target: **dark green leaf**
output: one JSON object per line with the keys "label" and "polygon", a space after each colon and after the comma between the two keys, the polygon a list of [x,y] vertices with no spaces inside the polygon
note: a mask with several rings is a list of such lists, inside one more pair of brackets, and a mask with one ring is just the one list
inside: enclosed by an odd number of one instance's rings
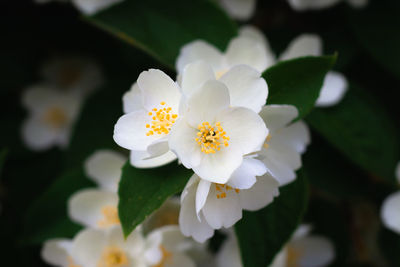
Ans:
{"label": "dark green leaf", "polygon": [[267,82],[269,87],[269,94],[267,104],[290,104],[296,106],[299,112],[299,118],[306,116],[314,106],[315,102],[317,99],[326,74],[333,66],[336,60],[336,56],[322,56],[320,57],[305,57],[281,62],[266,70],[263,75]]}
{"label": "dark green leaf", "polygon": [[183,190],[192,172],[182,166],[178,166],[175,162],[163,167],[150,169],[138,169],[131,166],[128,161],[124,166],[121,180],[119,186],[119,203],[118,207],[119,211],[119,215],[125,236],[128,236],[135,228],[139,224],[154,211],[160,207],[167,198]]}
{"label": "dark green leaf", "polygon": [[394,123],[390,119],[381,106],[364,91],[352,84],[344,99],[336,106],[329,108],[323,108],[315,109],[307,118],[307,122],[320,134],[329,142],[360,167],[368,171],[373,175],[379,176],[390,181],[394,181],[394,173],[395,167],[399,159],[399,144],[398,135],[394,127]]}
{"label": "dark green leaf", "polygon": [[41,243],[48,239],[60,237],[73,237],[76,232],[82,228],[80,226],[70,221],[67,215],[67,202],[71,194],[82,188],[93,186],[94,184],[84,176],[82,168],[79,169],[71,170],[62,175],[48,188],[46,192],[39,197],[32,205],[28,211],[26,218],[23,239],[24,242],[33,243]]}
{"label": "dark green leaf", "polygon": [[125,1],[93,16],[87,18],[90,22],[99,27],[106,30],[120,38],[141,49],[153,56],[169,67],[173,68],[180,49],[185,44],[196,39],[202,39],[211,43],[220,49],[224,49],[230,39],[237,34],[237,28],[233,21],[211,1],[207,0],[175,0],[171,1],[159,0],[148,0],[144,1]]}
{"label": "dark green leaf", "polygon": [[279,197],[275,199],[273,203],[261,210],[256,212],[245,212],[242,219],[235,226],[241,252],[243,267],[264,267],[269,266],[275,256],[289,240],[291,236],[298,226],[305,212],[307,206],[308,192],[308,188],[306,178],[303,171],[299,171],[296,181],[281,188]]}

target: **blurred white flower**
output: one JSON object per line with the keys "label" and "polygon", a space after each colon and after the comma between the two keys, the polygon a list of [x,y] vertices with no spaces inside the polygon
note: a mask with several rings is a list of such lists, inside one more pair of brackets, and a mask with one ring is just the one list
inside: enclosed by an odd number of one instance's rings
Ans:
{"label": "blurred white flower", "polygon": [[52,59],[45,63],[41,69],[41,75],[46,82],[62,90],[72,91],[85,97],[89,95],[103,83],[103,76],[99,66],[94,62],[86,58],[74,57],[57,57]]}
{"label": "blurred white flower", "polygon": [[[169,149],[168,142],[171,128],[179,118],[180,114],[179,106],[181,99],[181,95],[179,86],[163,72],[159,70],[151,69],[140,74],[136,84],[132,88],[131,93],[137,97],[124,96],[124,108],[128,113],[121,117],[116,124],[114,130],[114,139],[117,144],[127,149],[131,150],[131,163],[137,167],[153,167],[166,164],[177,158]],[[147,162],[148,159],[154,159],[154,161]]]}
{"label": "blurred white flower", "polygon": [[351,5],[352,7],[356,8],[360,8],[364,7],[368,4],[368,0],[288,0],[289,3],[292,8],[297,11],[316,10],[329,8],[339,3],[340,2],[344,1]]}
{"label": "blurred white flower", "polygon": [[70,254],[72,245],[72,241],[68,239],[53,239],[45,242],[42,248],[41,252],[41,256],[44,261],[48,264],[55,266],[64,267],[82,267],[77,265],[73,258],[72,258]]}
{"label": "blurred white flower", "polygon": [[144,231],[149,232],[153,230],[164,226],[171,225],[178,225],[179,221],[178,222],[180,207],[180,202],[179,197],[171,197],[165,201],[161,207],[155,211],[147,218],[143,224]]}
{"label": "blurred white flower", "polygon": [[55,1],[56,2],[72,2],[73,4],[78,10],[87,15],[92,15],[109,7],[120,2],[125,1],[123,0],[34,0],[35,2],[39,4],[43,4]]}
{"label": "blurred white flower", "polygon": [[[331,70],[326,76],[318,98],[316,102],[316,106],[321,107],[326,107],[334,105],[341,101],[347,90],[348,84],[346,78],[340,73]],[[294,39],[288,46],[286,50],[275,61],[289,60],[290,59],[306,56],[319,56],[323,54],[322,41],[319,36],[312,34],[302,34]],[[270,51],[268,41],[264,35],[257,29],[251,26],[245,26],[240,29],[240,35],[254,40],[261,44],[265,47],[265,51]]]}
{"label": "blurred white flower", "polygon": [[295,171],[301,168],[301,154],[305,152],[307,146],[310,142],[310,135],[307,125],[301,121],[291,123],[298,115],[298,111],[294,106],[286,105],[268,105],[263,107],[263,108],[259,115],[262,117],[269,130],[269,133],[262,148],[258,153],[258,159],[262,161],[265,165],[269,174],[279,181],[280,186],[285,185],[293,181],[296,177]]}
{"label": "blurred white flower", "polygon": [[171,130],[171,134],[169,138],[169,145],[172,151],[174,151],[184,166],[191,169],[202,178],[211,182],[222,183],[226,183],[234,171],[241,165],[244,155],[260,150],[263,143],[268,134],[268,130],[259,115],[250,109],[241,107],[231,107],[230,97],[228,88],[221,82],[214,80],[209,80],[190,96],[186,103],[188,108],[185,111],[185,115],[177,121]]}
{"label": "blurred white flower", "polygon": [[217,0],[217,1],[224,10],[233,18],[239,20],[246,20],[250,19],[253,15],[255,11],[256,7],[256,0]]}
{"label": "blurred white flower", "polygon": [[22,136],[25,143],[30,149],[39,151],[48,149],[53,146],[57,146],[61,148],[66,148],[69,142],[71,131],[80,109],[82,101],[82,97],[69,91],[60,91],[46,85],[39,85],[30,88],[25,91],[22,96],[22,104],[28,111],[28,118],[23,122],[22,129]]}
{"label": "blurred white flower", "polygon": [[[381,218],[384,225],[389,229],[399,234],[400,234],[400,191],[398,191],[388,196],[384,201],[382,205],[381,212]],[[400,184],[400,163],[398,163],[395,172],[398,183]]]}
{"label": "blurred white flower", "polygon": [[[333,260],[335,256],[334,248],[332,242],[323,236],[309,235],[310,227],[302,224],[294,234],[292,238],[279,254],[278,253],[270,267],[287,267],[291,266],[308,267],[323,267],[329,265]],[[231,231],[217,256],[217,262],[219,267],[242,267],[238,243],[237,239],[233,231]]]}
{"label": "blurred white flower", "polygon": [[266,174],[265,166],[259,161],[250,157],[246,157],[243,161],[242,165],[234,172],[232,176],[226,184],[213,183],[203,179],[196,175],[193,175],[186,186],[181,196],[181,209],[179,217],[179,223],[182,233],[186,236],[192,236],[197,242],[203,242],[214,235],[214,229],[228,228],[234,225],[242,216],[242,210],[257,210],[262,208],[271,203],[274,197],[278,195],[278,182],[272,177]]}
{"label": "blurred white flower", "polygon": [[90,178],[103,190],[113,192],[117,192],[119,183],[122,173],[122,168],[127,160],[123,155],[117,152],[110,150],[99,150],[94,153],[85,161],[84,166],[85,172],[89,178]]}

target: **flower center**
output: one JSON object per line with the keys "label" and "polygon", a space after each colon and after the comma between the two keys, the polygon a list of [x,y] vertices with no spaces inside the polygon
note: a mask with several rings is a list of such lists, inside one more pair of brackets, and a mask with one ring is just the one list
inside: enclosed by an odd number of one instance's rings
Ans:
{"label": "flower center", "polygon": [[[161,109],[153,108],[152,111],[147,114],[152,117],[152,121],[151,124],[146,124],[146,128],[150,129],[149,130],[146,134],[146,136],[150,136],[156,134],[168,134],[172,126],[175,122],[178,116],[179,115],[171,113],[172,108],[170,107],[159,108]],[[165,106],[166,102],[160,102],[161,106]]]}
{"label": "flower center", "polygon": [[233,190],[238,194],[239,194],[240,190],[236,188],[234,188],[228,185],[223,184],[219,184],[215,183],[215,188],[217,192],[216,197],[218,198],[216,199],[221,199],[226,198],[227,194],[228,191]]}
{"label": "flower center", "polygon": [[213,128],[208,122],[204,122],[198,126],[199,133],[198,131],[197,136],[198,136],[195,140],[201,148],[201,151],[207,154],[214,153],[220,150],[222,145],[226,147],[229,145],[229,138],[226,134],[222,127],[220,122],[217,122]]}
{"label": "flower center", "polygon": [[270,148],[269,147],[269,144],[267,143],[271,140],[271,136],[269,133],[264,143],[263,147],[266,149]]}
{"label": "flower center", "polygon": [[68,120],[68,118],[64,110],[58,107],[51,107],[46,111],[44,115],[44,122],[53,128],[59,129],[60,128],[66,124]]}
{"label": "flower center", "polygon": [[289,267],[299,267],[299,259],[302,253],[299,251],[290,246],[288,246],[287,249],[287,262],[286,266]]}
{"label": "flower center", "polygon": [[102,228],[106,228],[117,224],[120,224],[120,222],[117,209],[116,207],[110,205],[102,207],[101,211],[103,215],[103,218],[97,222],[98,226]]}
{"label": "flower center", "polygon": [[105,248],[99,261],[97,265],[99,267],[124,267],[128,266],[129,262],[128,258],[126,254],[123,250],[118,247],[109,247]]}
{"label": "flower center", "polygon": [[161,245],[160,248],[162,252],[162,257],[161,261],[157,265],[153,265],[153,267],[165,267],[172,259],[172,253],[165,249],[165,247]]}
{"label": "flower center", "polygon": [[229,70],[219,70],[221,71],[217,71],[215,74],[216,79],[218,80]]}

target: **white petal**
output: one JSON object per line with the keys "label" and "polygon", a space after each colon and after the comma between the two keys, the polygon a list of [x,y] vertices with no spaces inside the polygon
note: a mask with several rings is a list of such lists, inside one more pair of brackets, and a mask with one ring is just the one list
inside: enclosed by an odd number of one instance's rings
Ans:
{"label": "white petal", "polygon": [[55,89],[52,89],[46,85],[36,85],[25,90],[22,95],[22,103],[24,107],[30,110],[37,110],[44,106],[47,106],[53,102],[54,95],[55,93]]}
{"label": "white petal", "polygon": [[179,119],[174,125],[171,130],[169,137],[169,146],[172,151],[177,155],[179,159],[186,168],[192,168],[192,167],[200,164],[202,153],[198,145],[195,140],[198,131],[190,126],[185,119]]}
{"label": "white petal", "polygon": [[271,134],[278,129],[285,127],[287,125],[298,116],[298,113],[297,108],[291,105],[266,105],[268,106],[264,106],[259,114],[261,116],[265,123]]}
{"label": "white petal", "polygon": [[222,128],[226,131],[226,135],[230,138],[229,142],[229,146],[234,146],[240,148],[243,154],[248,154],[260,150],[268,134],[268,130],[265,125],[262,119],[258,114],[251,110],[244,108],[238,107],[240,108],[233,108],[227,109],[222,112],[217,116],[216,121],[222,122],[221,123]]}
{"label": "white petal", "polygon": [[134,111],[141,110],[144,108],[142,102],[142,94],[139,87],[137,83],[134,83],[129,91],[126,92],[123,96],[123,109],[124,113],[129,113]]}
{"label": "white petal", "polygon": [[284,247],[275,257],[273,261],[269,267],[287,267],[287,247]]}
{"label": "white petal", "polygon": [[155,230],[148,235],[146,239],[146,250],[144,254],[144,258],[145,257],[148,264],[153,265],[154,265],[160,262],[162,258],[162,252],[160,248],[160,247],[162,243],[162,232],[160,231]]}
{"label": "white petal", "polygon": [[132,150],[146,150],[148,146],[156,140],[163,136],[156,134],[148,136],[146,134],[150,130],[146,126],[147,124],[151,124],[151,118],[145,110],[140,110],[126,114],[119,118],[119,119],[114,127],[114,135],[113,137],[115,142],[122,147]]}
{"label": "white petal", "polygon": [[279,132],[275,132],[274,138],[278,138],[295,149],[298,153],[302,154],[306,151],[306,147],[310,144],[311,140],[310,137],[310,133],[307,125],[303,121],[299,121],[297,122],[292,124],[284,128],[279,130]]}
{"label": "white petal", "polygon": [[106,247],[107,243],[106,236],[107,232],[95,229],[87,229],[83,230],[76,235],[74,239],[71,251],[71,255],[73,259],[76,259],[77,263],[83,266],[93,267],[97,266],[97,263],[101,256],[102,251]]}
{"label": "white petal", "polygon": [[129,236],[125,239],[122,231],[122,227],[120,225],[112,227],[108,230],[108,235],[107,239],[109,244],[107,245],[116,246],[128,252],[131,256],[136,257],[142,253],[145,247],[145,243],[143,235],[139,227],[129,234]]}
{"label": "white petal", "polygon": [[171,107],[173,112],[177,114],[181,95],[178,85],[168,76],[163,72],[159,70],[153,69],[148,70],[150,71],[145,71],[140,74],[137,81],[139,87],[142,93],[144,107],[150,112],[153,108],[162,108],[161,102],[166,102],[165,106]]}
{"label": "white petal", "polygon": [[294,250],[299,252],[299,266],[316,267],[326,266],[330,264],[333,260],[335,256],[335,253],[333,245],[329,239],[319,236],[309,236],[303,238],[294,240],[290,242],[289,246]]}
{"label": "white petal", "polygon": [[85,170],[88,176],[94,180],[102,188],[114,192],[116,192],[118,188],[118,184],[120,180],[122,173],[122,168],[127,160],[124,156],[117,152],[110,150],[98,150],[87,159],[84,164]]}
{"label": "white petal", "polygon": [[400,234],[400,192],[396,192],[387,197],[383,203],[381,211],[381,216],[383,224],[388,228],[395,232]]}
{"label": "white petal", "polygon": [[22,138],[25,143],[30,149],[38,151],[46,150],[47,149],[58,143],[58,136],[60,132],[54,129],[50,128],[45,124],[43,122],[41,118],[35,117],[31,117],[24,121],[22,127]]}
{"label": "white petal", "polygon": [[68,213],[70,218],[74,221],[85,226],[95,228],[101,228],[100,222],[105,218],[101,210],[105,207],[117,207],[118,203],[118,198],[117,194],[112,192],[102,191],[95,189],[85,189],[80,191],[79,191],[71,196],[68,202]]}
{"label": "white petal", "polygon": [[170,259],[166,261],[164,266],[167,267],[196,267],[196,265],[191,258],[181,253],[179,253],[175,252]]}
{"label": "white petal", "polygon": [[92,15],[99,11],[107,8],[115,4],[124,1],[122,0],[99,0],[95,1],[89,0],[71,0],[74,5],[83,13],[87,15]]}
{"label": "white petal", "polygon": [[169,151],[168,140],[165,136],[164,138],[161,138],[155,141],[151,144],[148,146],[147,151],[149,154],[149,158],[152,158],[160,156],[168,152]]}
{"label": "white petal", "polygon": [[183,93],[186,97],[190,97],[193,93],[201,88],[206,81],[210,80],[214,80],[215,76],[214,72],[211,66],[204,61],[196,61],[185,66],[185,67],[181,76],[182,81],[181,84],[181,88]]}
{"label": "white petal", "polygon": [[286,185],[287,184],[295,180],[296,176],[296,174],[292,168],[286,164],[267,157],[263,157],[259,159],[261,159],[265,165],[267,169],[269,174],[270,174],[279,182],[280,186]]}
{"label": "white petal", "polygon": [[261,77],[261,73],[254,69],[246,65],[239,65],[232,68],[218,80],[222,82],[228,87],[230,95],[231,106],[236,107],[245,107],[250,109],[257,113],[260,112],[261,108],[265,105],[267,99],[268,93],[268,86],[265,80]]}
{"label": "white petal", "polygon": [[330,106],[335,105],[341,101],[345,94],[348,88],[348,84],[346,79],[343,74],[334,71],[330,71],[326,76],[318,98],[315,105],[319,107],[326,107]]}
{"label": "white petal", "polygon": [[231,66],[239,65],[243,64],[248,65],[262,73],[267,67],[272,65],[275,60],[271,56],[266,50],[263,44],[251,38],[243,37],[239,36],[231,40],[228,46],[226,53],[226,57],[227,63]]}
{"label": "white petal", "polygon": [[197,187],[196,194],[196,213],[199,218],[199,213],[200,211],[204,206],[206,202],[209,192],[211,184],[210,182],[202,179],[200,179],[200,181]]}
{"label": "white petal", "polygon": [[223,244],[220,250],[217,254],[216,258],[217,266],[220,267],[242,267],[239,248],[235,234],[236,233],[231,233],[228,237],[228,238]]}
{"label": "white petal", "polygon": [[208,121],[211,125],[215,122],[215,118],[218,113],[219,112],[227,108],[230,104],[230,100],[229,91],[227,87],[222,83],[216,80],[212,80],[206,82],[201,88],[201,89],[192,94],[188,101],[188,109],[186,115],[187,120],[189,124],[193,127],[197,129],[198,125]]}
{"label": "white petal", "polygon": [[[271,139],[269,143],[269,147],[258,154],[265,156],[274,161],[282,163],[284,165],[290,166],[293,170],[296,170],[300,168],[302,164],[301,165],[301,160],[300,153],[297,152],[294,147],[290,147],[289,144],[288,144],[284,142],[285,140],[274,138],[276,139]],[[265,151],[266,153],[263,152]]]}
{"label": "white petal", "polygon": [[310,234],[312,230],[312,226],[309,224],[301,224],[296,230],[292,236],[292,240],[293,240],[297,239],[302,238],[309,235]]}
{"label": "white petal", "polygon": [[223,58],[221,52],[216,48],[210,44],[204,41],[200,40],[195,41],[191,42],[182,47],[180,53],[176,62],[176,68],[178,73],[182,73],[185,66],[193,62],[200,61],[198,60],[204,61],[211,65],[215,72],[221,70]]}
{"label": "white petal", "polygon": [[41,251],[41,256],[44,261],[49,264],[57,266],[67,266],[68,264],[68,259],[69,255],[68,252],[63,245],[63,243],[71,243],[71,241],[66,239],[53,239],[45,242]]}
{"label": "white petal", "polygon": [[399,184],[400,184],[400,162],[399,162],[396,167],[395,174],[396,177]]}
{"label": "white petal", "polygon": [[288,1],[292,8],[298,11],[313,10],[323,9],[331,7],[341,1],[342,0],[288,0]]}
{"label": "white petal", "polygon": [[240,20],[246,20],[252,17],[255,11],[256,4],[256,0],[219,0],[222,6],[231,17]]}
{"label": "white petal", "polygon": [[130,156],[130,161],[131,165],[137,168],[150,168],[162,166],[172,162],[173,161],[177,159],[176,155],[171,151],[168,151],[168,152],[157,157],[149,158],[150,156],[148,152],[146,151],[131,151]]}
{"label": "white petal", "polygon": [[252,187],[257,181],[256,176],[261,176],[265,174],[267,170],[264,164],[260,161],[256,159],[248,157],[245,157],[241,165],[237,168],[229,179],[227,184],[232,187],[238,189],[248,189]]}
{"label": "white petal", "polygon": [[167,225],[169,226],[164,226],[157,229],[150,233],[149,235],[151,235],[157,232],[159,232],[160,233],[162,237],[162,241],[161,245],[168,251],[172,252],[173,251],[181,251],[187,247],[187,241],[188,239],[184,236],[182,234],[180,230],[178,225]]}
{"label": "white petal", "polygon": [[216,153],[204,154],[202,151],[202,156],[200,164],[192,167],[193,171],[199,176],[203,179],[212,182],[225,184],[231,176],[236,169],[241,165],[243,158],[243,154],[237,146],[232,146],[230,147],[223,147],[220,151],[216,151]]}
{"label": "white petal", "polygon": [[206,203],[202,210],[204,217],[208,224],[215,229],[219,229],[223,227],[228,228],[234,225],[238,221],[242,218],[242,211],[239,200],[238,193],[233,189],[229,190],[225,190],[226,194],[226,197],[217,197],[221,193],[216,190],[216,186],[220,185],[212,184]]}
{"label": "white petal", "polygon": [[267,174],[258,178],[256,183],[252,187],[248,189],[242,190],[239,192],[239,196],[240,204],[243,209],[253,211],[258,210],[270,204],[277,195],[279,184],[272,176]]}
{"label": "white petal", "polygon": [[179,225],[182,233],[186,236],[191,236],[198,242],[202,243],[214,235],[214,230],[207,223],[203,216],[201,219],[201,223],[198,219],[195,210],[195,196],[196,192],[194,187],[189,187],[187,192],[182,200],[180,213],[179,216]]}
{"label": "white petal", "polygon": [[287,49],[281,55],[279,60],[287,60],[300,57],[309,56],[318,56],[322,54],[322,41],[319,36],[311,34],[302,34],[294,39],[289,45]]}

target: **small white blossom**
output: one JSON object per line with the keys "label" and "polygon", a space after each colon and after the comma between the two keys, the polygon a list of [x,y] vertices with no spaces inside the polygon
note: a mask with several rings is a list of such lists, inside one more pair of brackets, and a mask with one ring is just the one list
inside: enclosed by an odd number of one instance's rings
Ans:
{"label": "small white blossom", "polygon": [[[384,225],[389,229],[399,234],[400,234],[400,191],[393,193],[387,197],[384,201],[382,205],[381,214],[381,218],[383,222]],[[397,166],[395,172],[398,183],[400,184],[400,164],[399,162]]]}
{"label": "small white blossom", "polygon": [[[177,158],[170,153],[168,142],[171,128],[179,118],[181,116],[179,108],[181,97],[180,88],[176,83],[160,70],[151,69],[151,70],[142,72],[133,88],[132,94],[141,96],[138,102],[138,98],[126,96],[124,98],[132,99],[132,103],[126,104],[127,100],[124,101],[124,109],[129,112],[122,116],[115,125],[114,132],[114,139],[117,144],[127,149],[131,150],[131,162],[134,166],[141,167],[153,167],[163,165]],[[157,158],[155,163],[146,164],[145,160],[154,158]]]}
{"label": "small white blossom", "polygon": [[177,121],[172,128],[169,140],[169,145],[172,151],[174,151],[184,166],[191,169],[203,179],[214,182],[225,184],[234,171],[241,165],[244,155],[260,150],[263,143],[268,134],[268,130],[259,115],[250,109],[242,107],[231,107],[230,97],[228,88],[221,82],[214,80],[210,80],[202,85],[200,89],[195,91],[187,101],[187,108],[184,116]]}
{"label": "small white blossom", "polygon": [[123,0],[34,0],[37,4],[42,4],[54,1],[65,2],[71,1],[72,3],[78,10],[87,15],[92,15],[109,7],[120,2],[125,1]]}
{"label": "small white blossom", "polygon": [[28,117],[24,122],[22,126],[22,136],[25,143],[30,149],[39,151],[48,149],[53,146],[57,146],[61,148],[66,148],[69,142],[71,131],[80,109],[82,101],[82,97],[71,92],[60,91],[46,85],[39,85],[30,88],[25,91],[22,96],[22,103],[28,112]]}
{"label": "small white blossom", "polygon": [[262,208],[271,203],[274,197],[278,195],[278,182],[272,177],[266,174],[266,168],[261,162],[251,157],[246,157],[243,161],[242,165],[234,172],[227,184],[222,184],[210,182],[195,175],[190,179],[181,196],[181,209],[179,217],[179,223],[182,233],[186,236],[192,236],[197,242],[203,242],[209,238],[214,234],[214,229],[228,228],[234,225],[242,216],[242,210],[257,210]]}
{"label": "small white blossom", "polygon": [[49,264],[54,266],[63,267],[79,267],[71,256],[70,256],[72,244],[72,240],[66,239],[53,239],[45,242],[41,251],[41,256],[44,261]]}
{"label": "small white blossom", "polygon": [[246,20],[250,19],[253,15],[255,11],[256,5],[256,0],[217,0],[221,6],[232,18],[240,20]]}
{"label": "small white blossom", "polygon": [[326,9],[336,5],[337,4],[344,1],[351,5],[352,7],[357,8],[361,8],[365,7],[368,3],[368,0],[288,0],[289,3],[292,8],[297,11],[317,10],[322,9]]}

